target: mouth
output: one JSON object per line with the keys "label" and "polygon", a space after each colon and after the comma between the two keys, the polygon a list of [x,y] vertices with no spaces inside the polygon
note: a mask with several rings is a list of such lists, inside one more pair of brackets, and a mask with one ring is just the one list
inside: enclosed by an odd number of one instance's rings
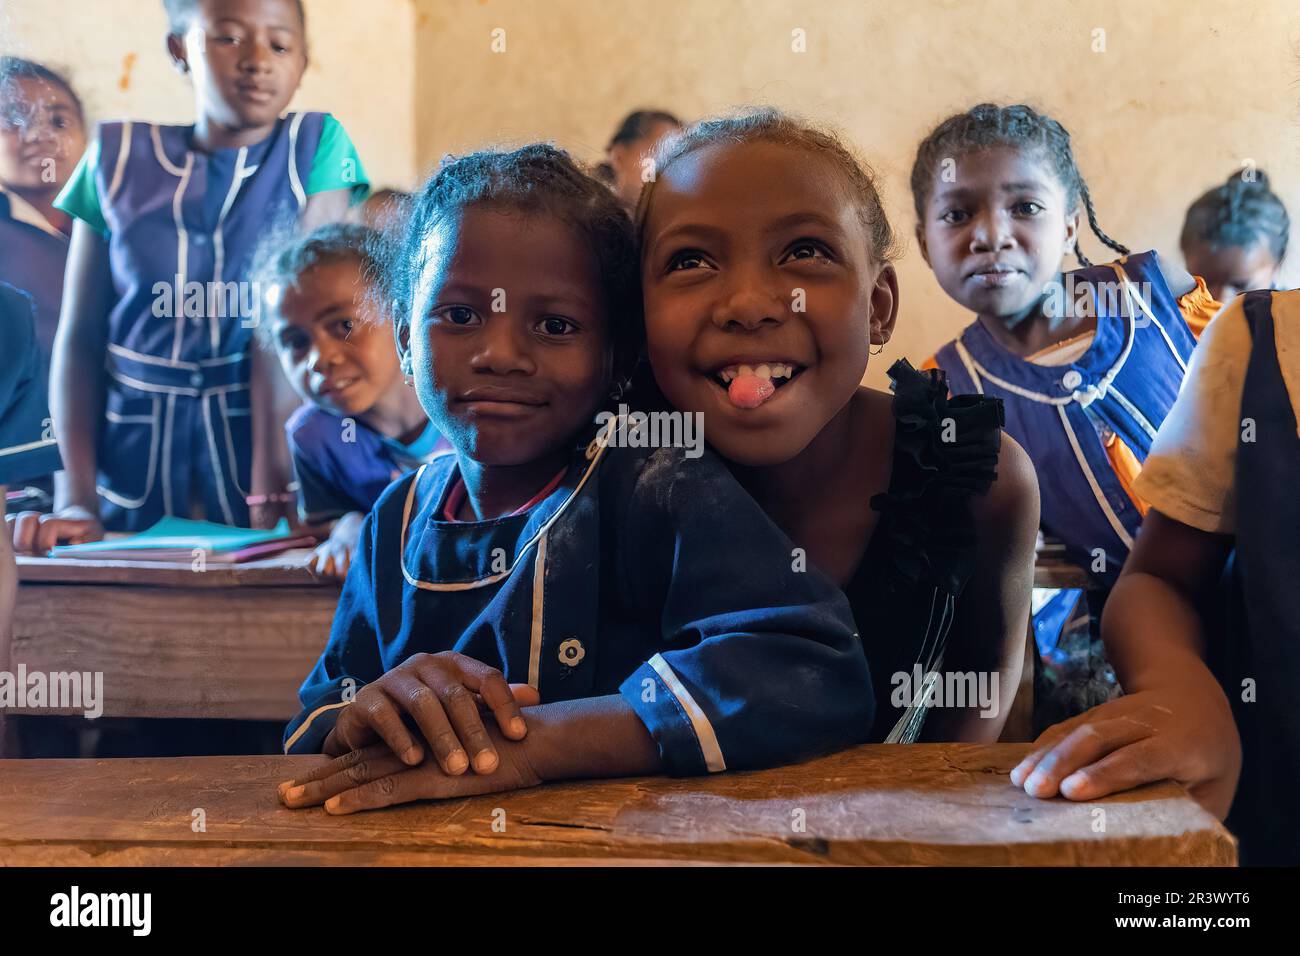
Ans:
{"label": "mouth", "polygon": [[487,386],[479,388],[472,389],[458,396],[453,402],[478,416],[513,418],[525,417],[535,413],[547,404],[545,400],[530,392],[494,386]]}
{"label": "mouth", "polygon": [[359,382],[360,376],[352,376],[338,379],[326,383],[316,390],[316,394],[322,398],[335,396],[346,391]]}
{"label": "mouth", "polygon": [[783,359],[749,359],[744,361],[731,361],[716,367],[707,375],[710,381],[725,392],[728,403],[736,408],[753,409],[773,399],[777,393],[786,388],[806,371],[807,366]]}
{"label": "mouth", "polygon": [[247,101],[257,104],[266,104],[272,102],[276,94],[273,89],[255,84],[239,83],[235,88],[240,97]]}
{"label": "mouth", "polygon": [[965,276],[966,281],[990,287],[998,287],[1007,285],[1024,275],[1023,271],[1005,263],[992,263],[977,267],[967,272]]}

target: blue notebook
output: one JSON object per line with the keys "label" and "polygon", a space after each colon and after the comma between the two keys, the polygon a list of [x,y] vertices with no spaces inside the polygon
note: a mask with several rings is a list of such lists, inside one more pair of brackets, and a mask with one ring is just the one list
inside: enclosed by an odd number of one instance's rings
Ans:
{"label": "blue notebook", "polygon": [[282,518],[274,528],[261,530],[222,525],[216,523],[167,516],[145,531],[131,535],[82,544],[59,546],[51,550],[50,557],[133,557],[145,560],[162,560],[181,556],[188,559],[196,549],[214,555],[238,551],[282,540],[290,547],[301,537],[291,531],[286,520]]}

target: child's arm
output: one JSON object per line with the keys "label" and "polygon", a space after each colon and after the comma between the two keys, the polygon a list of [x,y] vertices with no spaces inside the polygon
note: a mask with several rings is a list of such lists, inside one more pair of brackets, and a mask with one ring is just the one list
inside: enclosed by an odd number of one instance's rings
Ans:
{"label": "child's arm", "polygon": [[984,706],[977,701],[964,708],[932,708],[922,732],[924,741],[996,742],[1001,735],[1019,684],[1027,639],[1039,517],[1038,483],[1028,455],[1011,437],[1003,434],[998,460],[998,475],[987,494],[974,503],[978,543],[975,569],[961,596],[942,671],[991,675],[987,684],[977,680],[975,687],[992,687],[998,695]]}
{"label": "child's arm", "polygon": [[255,500],[267,502],[250,505],[250,525],[255,528],[271,528],[282,517],[293,516],[295,510],[290,502],[283,500],[291,483],[290,453],[285,440],[285,423],[298,403],[273,357],[263,349],[253,347],[250,351],[250,404],[252,411],[252,456],[250,494]]}
{"label": "child's arm", "polygon": [[340,188],[317,193],[308,197],[306,205],[299,217],[300,228],[304,232],[309,232],[320,226],[345,220],[349,209],[353,190],[349,188]]}
{"label": "child's arm", "polygon": [[309,566],[318,574],[342,580],[347,577],[353,556],[356,552],[365,515],[360,512],[352,511],[337,519],[330,530],[327,539],[314,550],[309,560]]}
{"label": "child's arm", "polygon": [[96,487],[97,474],[96,443],[104,411],[108,317],[113,297],[107,238],[79,219],[74,224],[67,263],[61,315],[53,350],[50,379],[50,411],[65,469],[55,478],[55,515],[43,522],[31,549],[42,554],[61,541],[88,541],[103,538]]}
{"label": "child's arm", "polygon": [[1187,785],[1195,798],[1220,818],[1227,816],[1241,765],[1240,743],[1227,698],[1204,661],[1204,638],[1195,598],[1214,589],[1231,546],[1231,538],[1195,529],[1152,510],[1104,610],[1102,629],[1107,649],[1126,694],[1046,731],[1031,754],[1012,772],[1012,782],[1038,798],[1060,794],[1072,800],[1090,800],[1146,783],[1171,778]]}

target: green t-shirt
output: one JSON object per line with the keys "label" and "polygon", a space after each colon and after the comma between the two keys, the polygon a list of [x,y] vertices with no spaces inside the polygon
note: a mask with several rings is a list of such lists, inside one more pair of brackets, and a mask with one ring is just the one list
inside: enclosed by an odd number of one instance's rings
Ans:
{"label": "green t-shirt", "polygon": [[[339,189],[350,188],[352,204],[362,201],[369,192],[369,181],[356,148],[343,126],[328,112],[323,119],[321,137],[304,188],[307,196]],[[55,201],[54,206],[105,234],[109,231],[103,212],[95,175],[100,159],[100,142],[97,137],[91,143]]]}

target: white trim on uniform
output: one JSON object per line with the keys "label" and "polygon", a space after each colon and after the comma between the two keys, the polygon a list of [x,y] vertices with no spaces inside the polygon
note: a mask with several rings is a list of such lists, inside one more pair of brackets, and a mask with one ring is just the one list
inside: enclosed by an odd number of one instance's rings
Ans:
{"label": "white trim on uniform", "polygon": [[539,691],[540,670],[544,617],[544,594],[547,538],[544,533],[538,540],[534,569],[532,614],[528,674],[528,684]]}
{"label": "white trim on uniform", "polygon": [[19,445],[11,446],[4,448],[0,448],[0,457],[9,455],[22,453],[57,444],[57,440],[52,438],[50,439],[43,439]]}
{"label": "white trim on uniform", "polygon": [[297,144],[298,133],[305,114],[297,111],[290,122],[288,158],[288,176],[291,188],[298,202],[300,211],[306,205],[307,199],[303,185],[299,176],[296,164]]}
{"label": "white trim on uniform", "polygon": [[1157,430],[1148,420],[1113,384],[1108,391],[1150,438],[1154,440]]}
{"label": "white trim on uniform", "polygon": [[[159,422],[160,397],[153,397],[153,412],[148,420],[152,426],[149,459],[144,492],[140,497],[135,499],[127,498],[102,485],[96,485],[98,494],[119,507],[130,510],[139,509],[148,498],[157,475],[158,448],[160,435]],[[144,416],[118,416],[122,420],[133,420]],[[112,413],[107,413],[111,420]]]}
{"label": "white trim on uniform", "polygon": [[1131,550],[1133,544],[1133,540],[1105,497],[1092,471],[1082,450],[1064,407],[1058,407],[1058,411],[1069,442],[1076,458],[1098,503],[1112,528],[1125,546]]}
{"label": "white trim on uniform", "polygon": [[348,706],[353,701],[343,701],[325,705],[314,710],[284,744],[284,753],[288,754],[290,749],[306,732],[316,717],[325,712]]}
{"label": "white trim on uniform", "polygon": [[[240,486],[238,479],[236,464],[238,460],[233,445],[233,437],[230,430],[229,418],[234,414],[229,409],[226,399],[227,391],[218,392],[216,396],[221,409],[228,460],[230,482],[244,499],[249,497],[249,492]],[[248,414],[249,410],[240,409],[239,413]]]}
{"label": "white trim on uniform", "polygon": [[705,714],[668,664],[660,654],[655,654],[647,663],[659,676],[687,715],[703,755],[707,770],[712,773],[722,772],[726,770],[725,760],[712,725]]}
{"label": "white trim on uniform", "polygon": [[967,349],[959,339],[955,339],[954,346],[956,351],[974,385],[978,394],[984,394],[983,386],[977,365]]}
{"label": "white trim on uniform", "polygon": [[235,199],[244,178],[243,169],[247,157],[248,147],[241,147],[237,154],[231,185],[223,202],[212,237],[214,252],[214,272],[213,283],[209,288],[208,306],[211,350],[214,354],[218,352],[220,345],[220,328],[215,315],[220,310],[216,308],[215,296],[220,294],[225,254],[222,228],[226,217]]}
{"label": "white trim on uniform", "polygon": [[210,464],[214,477],[225,523],[229,525],[235,525],[234,516],[226,492],[226,484],[222,473],[216,439],[211,420],[211,401],[205,396],[201,401],[201,405],[209,452]]}
{"label": "white trim on uniform", "polygon": [[111,203],[115,198],[121,186],[127,161],[130,153],[133,126],[131,121],[127,120],[121,124],[121,139],[113,175],[108,191],[107,202]]}
{"label": "white trim on uniform", "polygon": [[[188,267],[188,233],[184,223],[182,204],[184,193],[188,185],[193,161],[193,153],[187,153],[186,164],[173,197],[172,205],[174,222],[177,232],[177,273],[175,278],[181,290],[185,289]],[[179,360],[183,330],[184,310],[180,309],[176,314],[172,356],[173,360]]]}

